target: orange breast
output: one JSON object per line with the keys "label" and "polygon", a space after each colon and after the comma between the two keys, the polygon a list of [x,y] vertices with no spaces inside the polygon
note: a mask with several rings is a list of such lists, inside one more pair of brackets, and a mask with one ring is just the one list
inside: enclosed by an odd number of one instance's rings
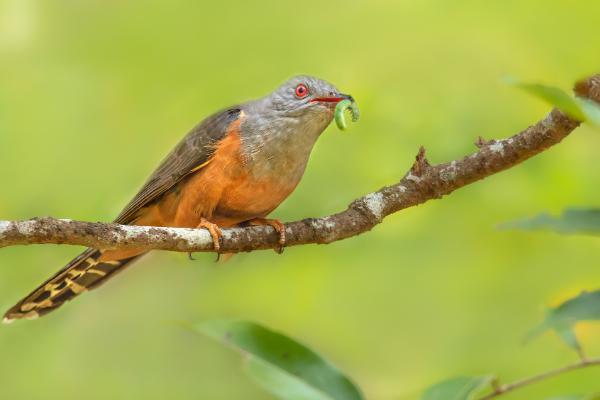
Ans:
{"label": "orange breast", "polygon": [[239,219],[239,222],[253,218],[264,217],[279,205],[294,190],[296,183],[283,183],[278,179],[254,178],[251,174],[245,173],[232,180],[228,186],[224,188],[222,195],[218,204],[213,213],[215,218],[228,218]]}
{"label": "orange breast", "polygon": [[227,136],[219,142],[210,161],[179,184],[155,204],[145,209],[134,223],[140,225],[191,227],[197,226],[203,217],[223,227],[232,226],[250,219],[265,216],[280,204],[295,188],[296,182],[282,181],[280,177],[255,177],[245,168],[243,155],[241,151],[241,138],[239,132],[240,120],[233,122]]}
{"label": "orange breast", "polygon": [[199,218],[204,217],[221,226],[231,226],[252,218],[264,217],[280,204],[295,188],[295,184],[281,184],[281,180],[262,177],[257,179],[245,168],[243,155],[241,151],[241,140],[238,132],[234,131],[221,141],[210,163],[192,177],[182,190],[176,219],[175,223],[179,225],[187,224],[192,225],[199,223]]}
{"label": "orange breast", "polygon": [[[131,224],[136,225],[181,227],[197,227],[202,217],[222,227],[229,227],[254,218],[264,217],[279,205],[296,187],[297,181],[284,179],[280,176],[271,177],[263,175],[258,179],[245,166],[244,157],[241,151],[240,120],[236,120],[230,127],[228,135],[219,142],[211,159],[203,166],[183,180],[153,204],[140,210],[137,217]],[[124,259],[144,252],[136,249],[106,251],[102,256],[101,261]]]}

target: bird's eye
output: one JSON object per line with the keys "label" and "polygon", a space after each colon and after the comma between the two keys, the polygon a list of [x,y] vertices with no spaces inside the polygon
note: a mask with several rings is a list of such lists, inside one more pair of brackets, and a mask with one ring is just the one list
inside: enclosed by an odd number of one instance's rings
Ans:
{"label": "bird's eye", "polygon": [[295,92],[296,97],[300,99],[305,97],[307,96],[309,92],[307,86],[303,84],[300,84],[296,87]]}

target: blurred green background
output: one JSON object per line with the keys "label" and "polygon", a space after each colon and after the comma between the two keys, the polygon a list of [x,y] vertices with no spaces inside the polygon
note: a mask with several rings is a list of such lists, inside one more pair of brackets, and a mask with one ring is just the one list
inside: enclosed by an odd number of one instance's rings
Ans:
{"label": "blurred green background", "polygon": [[[330,126],[315,149],[305,176],[297,191],[273,214],[287,221],[341,211],[355,197],[397,181],[410,166],[420,144],[425,145],[432,163],[451,160],[473,151],[477,135],[492,138],[510,136],[543,117],[550,107],[499,82],[506,75],[569,87],[576,79],[599,70],[600,3],[588,1],[347,1],[259,2],[0,0],[0,220],[48,216],[107,222],[116,215],[166,153],[196,122],[219,108],[267,93],[294,73],[309,73],[328,79],[357,98],[363,118],[345,134]],[[576,360],[575,355],[550,333],[525,346],[523,335],[542,319],[545,307],[585,289],[598,288],[600,243],[594,238],[496,230],[496,224],[545,211],[558,212],[565,206],[597,205],[600,192],[598,165],[599,133],[584,126],[555,148],[518,167],[467,187],[447,198],[395,214],[367,234],[330,245],[293,247],[280,256],[271,251],[239,255],[226,264],[214,264],[214,254],[200,255],[191,263],[184,254],[155,252],[103,287],[43,319],[0,327],[0,399],[273,399],[243,376],[238,356],[208,339],[184,331],[176,321],[199,321],[216,316],[252,319],[286,333],[319,351],[352,377],[370,399],[417,399],[424,387],[453,375],[495,372],[507,381]],[[7,309],[81,250],[67,246],[8,247],[0,251],[0,306]],[[598,371],[589,370],[564,376],[505,397],[509,399],[541,399],[552,395],[599,390]],[[600,354],[600,326],[588,325],[578,330],[590,354]]]}

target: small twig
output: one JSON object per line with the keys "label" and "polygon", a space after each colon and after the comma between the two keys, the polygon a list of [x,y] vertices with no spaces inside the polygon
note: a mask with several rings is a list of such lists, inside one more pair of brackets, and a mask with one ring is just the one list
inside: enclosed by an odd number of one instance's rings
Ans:
{"label": "small twig", "polygon": [[411,173],[418,177],[422,176],[431,165],[429,163],[426,157],[426,150],[424,146],[420,146],[418,153],[415,158],[415,162],[411,168]]}
{"label": "small twig", "polygon": [[594,358],[590,359],[583,359],[576,363],[542,373],[510,383],[500,385],[496,382],[492,387],[494,391],[486,396],[480,398],[479,400],[489,400],[513,391],[548,379],[562,374],[581,369],[593,366],[600,366],[600,358]]}
{"label": "small twig", "polygon": [[475,142],[475,146],[481,149],[481,148],[494,144],[496,141],[494,139],[490,140],[489,141],[484,139],[482,136],[478,136],[477,140]]}

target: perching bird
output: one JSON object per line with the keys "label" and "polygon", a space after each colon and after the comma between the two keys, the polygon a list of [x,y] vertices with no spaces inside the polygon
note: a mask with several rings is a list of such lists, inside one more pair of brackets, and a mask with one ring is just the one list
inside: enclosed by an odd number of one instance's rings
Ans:
{"label": "perching bird", "polygon": [[[353,97],[341,93],[332,84],[311,76],[297,76],[286,82],[268,96],[228,108],[207,118],[190,131],[163,161],[142,188],[114,221],[119,224],[173,227],[202,227],[208,229],[213,239],[215,250],[219,250],[220,227],[230,227],[245,223],[271,225],[280,233],[280,246],[285,245],[285,232],[280,221],[265,218],[295,189],[303,174],[315,142],[332,120],[336,103]],[[82,293],[98,286],[144,254],[145,250],[106,250],[88,249],[81,254],[5,313],[5,322],[23,318],[34,318],[46,314]]]}

